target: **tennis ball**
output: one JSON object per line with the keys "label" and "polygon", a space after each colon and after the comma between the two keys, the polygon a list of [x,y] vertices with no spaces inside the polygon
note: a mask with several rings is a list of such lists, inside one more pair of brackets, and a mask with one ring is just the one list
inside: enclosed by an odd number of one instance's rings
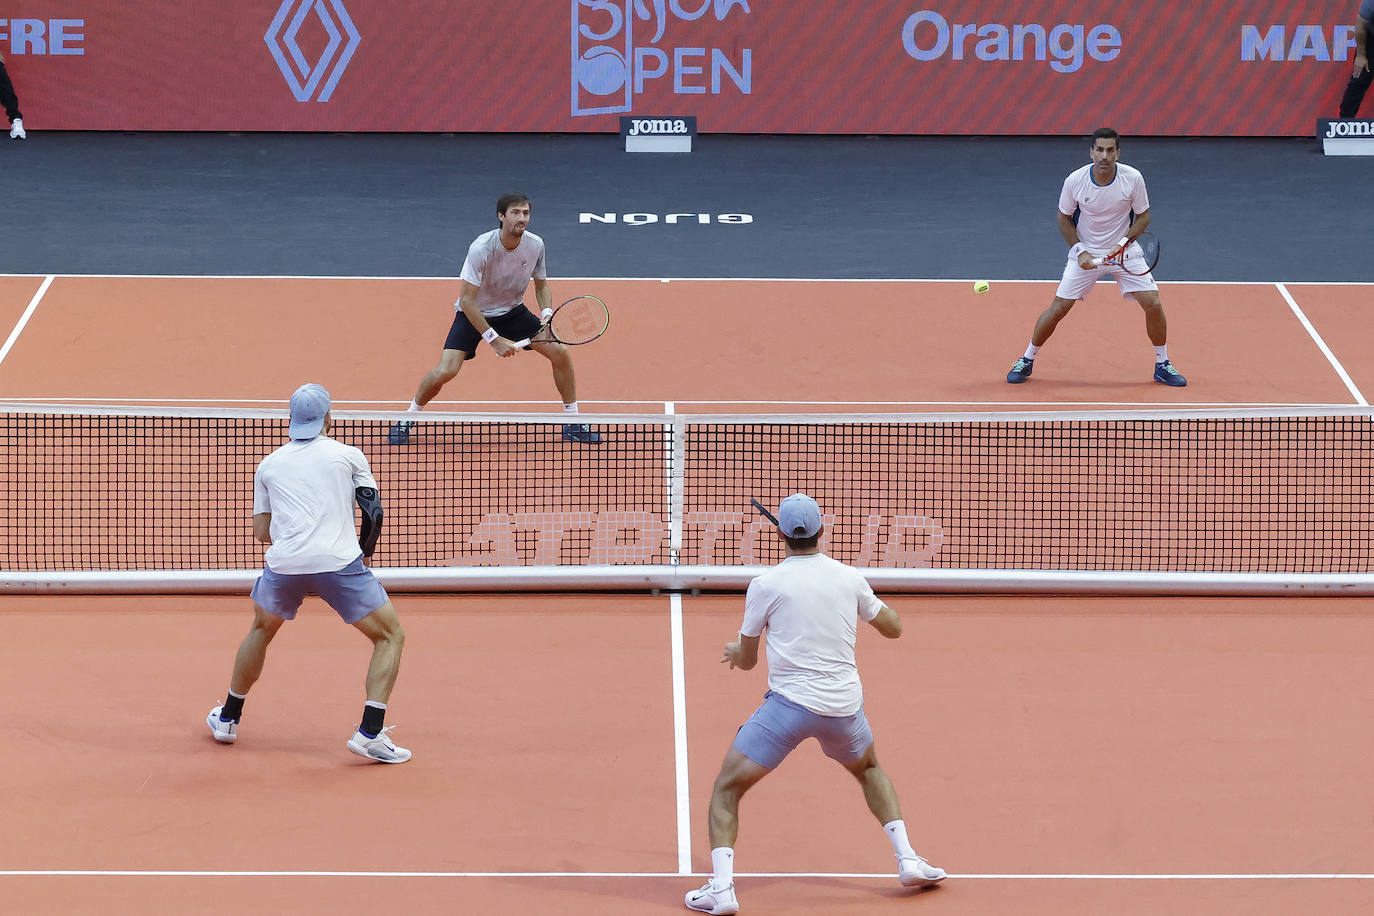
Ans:
{"label": "tennis ball", "polygon": [[973,288],[976,294],[983,294],[988,292],[990,288],[989,282],[985,280],[979,280],[974,283]]}

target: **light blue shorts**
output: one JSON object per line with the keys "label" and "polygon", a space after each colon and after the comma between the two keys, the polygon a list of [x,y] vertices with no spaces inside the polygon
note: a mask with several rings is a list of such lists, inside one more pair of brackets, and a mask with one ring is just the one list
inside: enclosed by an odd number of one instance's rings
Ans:
{"label": "light blue shorts", "polygon": [[841,763],[848,763],[861,758],[873,742],[873,736],[862,707],[852,716],[834,717],[819,715],[770,690],[765,695],[764,701],[751,717],[739,730],[732,746],[760,766],[773,770],[799,743],[808,738],[816,738],[827,756]]}
{"label": "light blue shorts", "polygon": [[293,619],[306,595],[317,595],[331,606],[347,624],[355,624],[390,600],[380,582],[360,557],[338,572],[306,574],[279,574],[265,566],[251,591],[252,599],[262,609],[285,620]]}

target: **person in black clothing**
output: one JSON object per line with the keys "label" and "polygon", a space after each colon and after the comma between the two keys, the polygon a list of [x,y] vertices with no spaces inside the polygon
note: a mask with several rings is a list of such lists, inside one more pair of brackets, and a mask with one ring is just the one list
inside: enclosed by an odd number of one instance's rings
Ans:
{"label": "person in black clothing", "polygon": [[4,106],[5,112],[11,123],[10,139],[26,139],[26,133],[22,120],[22,115],[19,109],[17,95],[4,64],[4,57],[0,53],[0,103]]}
{"label": "person in black clothing", "polygon": [[1374,78],[1374,74],[1371,70],[1368,57],[1370,45],[1374,42],[1374,0],[1361,0],[1355,31],[1356,50],[1352,74],[1342,97],[1339,110],[1339,118],[1352,118],[1356,117],[1364,97]]}

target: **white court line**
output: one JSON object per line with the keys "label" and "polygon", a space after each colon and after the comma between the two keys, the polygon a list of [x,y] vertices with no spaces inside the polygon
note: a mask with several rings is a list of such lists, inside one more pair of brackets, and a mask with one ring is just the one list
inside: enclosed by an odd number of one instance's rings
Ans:
{"label": "white court line", "polygon": [[[651,879],[691,877],[693,873],[653,872],[634,873],[618,872],[465,872],[375,871],[211,870],[0,870],[0,877],[232,877],[286,877],[325,878],[344,877],[380,878],[491,878],[508,879],[531,878],[587,878]],[[1281,873],[1093,874],[1035,874],[969,873],[948,875],[951,880],[1091,880],[1189,881],[1194,880],[1229,881],[1276,880],[1374,880],[1374,874],[1354,873]],[[895,873],[816,873],[784,872],[761,873],[737,872],[736,878],[829,878],[894,881]],[[696,873],[696,877],[709,876],[709,872]]]}
{"label": "white court line", "polygon": [[1276,283],[1276,287],[1300,322],[1309,334],[1359,405],[1368,406],[1367,402],[1344,368],[1296,302],[1283,283]]}
{"label": "white court line", "polygon": [[[568,276],[549,278],[553,282],[722,282],[804,283],[894,283],[917,284],[948,283],[971,283],[980,278],[867,278],[765,277],[661,277]],[[446,276],[357,275],[157,274],[97,274],[63,273],[55,276],[90,279],[162,279],[263,280],[344,280],[446,281],[458,282],[461,278]],[[1196,285],[1249,286],[1270,286],[1285,282],[1316,286],[1374,286],[1374,281],[1238,280],[1160,280],[1160,286]],[[1060,283],[1060,278],[1042,279],[1028,278],[1006,279],[990,278],[993,283]],[[45,276],[41,274],[15,273],[11,274],[0,273],[0,278],[19,278]]]}
{"label": "white court line", "polygon": [[46,292],[54,280],[54,275],[48,275],[33,297],[16,325],[5,342],[0,348],[0,363],[2,363],[16,342]]}
{"label": "white court line", "polygon": [[681,594],[674,593],[669,596],[671,640],[676,802],[678,874],[691,875],[691,841],[690,788],[688,774],[687,732],[686,717],[684,640]]}

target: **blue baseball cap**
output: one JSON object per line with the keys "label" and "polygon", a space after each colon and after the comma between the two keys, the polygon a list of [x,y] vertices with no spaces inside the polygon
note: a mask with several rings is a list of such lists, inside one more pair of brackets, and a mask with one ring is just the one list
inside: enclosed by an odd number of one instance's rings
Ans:
{"label": "blue baseball cap", "polygon": [[800,493],[796,493],[782,500],[777,514],[779,530],[787,537],[796,539],[812,537],[820,531],[822,524],[821,513],[818,505],[810,496]]}
{"label": "blue baseball cap", "polygon": [[325,416],[330,411],[331,399],[328,391],[320,385],[313,383],[308,383],[295,390],[290,399],[290,417],[289,434],[292,439],[312,439],[319,435],[323,427]]}

